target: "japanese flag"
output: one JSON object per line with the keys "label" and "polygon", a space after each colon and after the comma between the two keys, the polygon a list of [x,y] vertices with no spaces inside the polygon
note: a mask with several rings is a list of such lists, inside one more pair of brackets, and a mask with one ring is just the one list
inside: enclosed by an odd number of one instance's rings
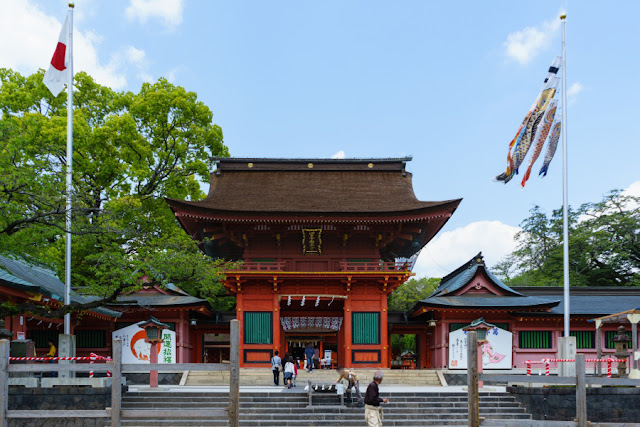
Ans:
{"label": "japanese flag", "polygon": [[71,55],[69,48],[69,40],[70,36],[69,31],[69,16],[68,14],[60,34],[58,42],[49,67],[44,76],[43,82],[54,96],[56,96],[63,90],[66,83],[68,83],[69,78]]}

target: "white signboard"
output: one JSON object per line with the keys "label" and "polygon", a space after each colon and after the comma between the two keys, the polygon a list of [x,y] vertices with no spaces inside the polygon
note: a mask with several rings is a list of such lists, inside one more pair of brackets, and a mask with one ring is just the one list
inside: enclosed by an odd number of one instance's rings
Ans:
{"label": "white signboard", "polygon": [[[487,331],[487,342],[481,345],[479,351],[482,351],[482,366],[483,370],[498,369],[511,369],[512,365],[512,333],[497,327]],[[460,329],[449,334],[449,369],[467,369],[467,340],[466,331]]]}
{"label": "white signboard", "polygon": [[[145,343],[146,334],[145,330],[134,324],[124,328],[117,330],[112,333],[112,339],[117,339],[121,340],[122,346],[122,363],[150,363],[150,356],[151,344]],[[163,341],[159,346],[158,363],[176,363],[176,333],[168,329],[164,329],[162,337]]]}

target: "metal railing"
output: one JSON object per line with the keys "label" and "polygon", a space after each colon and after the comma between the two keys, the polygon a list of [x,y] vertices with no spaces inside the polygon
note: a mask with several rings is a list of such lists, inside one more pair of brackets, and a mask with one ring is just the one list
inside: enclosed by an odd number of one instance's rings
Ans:
{"label": "metal railing", "polygon": [[[122,418],[168,417],[175,416],[175,410],[149,409],[121,409],[122,391],[122,372],[148,372],[160,370],[209,371],[230,371],[229,408],[225,409],[188,410],[191,417],[221,417],[228,416],[230,427],[238,427],[239,389],[239,322],[232,319],[230,327],[231,341],[230,364],[209,363],[143,364],[122,364],[122,344],[120,340],[113,340],[113,359],[97,364],[10,364],[10,341],[0,339],[0,425],[7,427],[7,419],[86,418],[111,418],[111,427],[120,427]],[[21,373],[52,372],[111,372],[111,406],[101,410],[8,410],[9,390],[9,374],[17,372]]]}

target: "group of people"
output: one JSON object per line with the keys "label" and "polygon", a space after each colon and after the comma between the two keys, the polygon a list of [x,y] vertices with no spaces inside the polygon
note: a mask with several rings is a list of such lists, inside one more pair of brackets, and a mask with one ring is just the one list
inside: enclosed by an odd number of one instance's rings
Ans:
{"label": "group of people", "polygon": [[379,370],[375,371],[373,375],[373,380],[368,386],[363,399],[360,389],[359,380],[357,376],[353,371],[338,367],[337,370],[339,376],[334,385],[343,380],[347,381],[347,388],[346,392],[349,393],[353,390],[355,391],[359,405],[365,405],[365,418],[367,427],[382,427],[383,412],[380,404],[389,402],[389,398],[380,398],[379,393],[379,385],[383,379],[383,373]]}
{"label": "group of people", "polygon": [[[347,394],[355,391],[359,405],[364,405],[365,409],[365,418],[367,427],[382,427],[383,412],[380,403],[388,403],[389,399],[380,397],[379,392],[379,385],[383,379],[383,374],[381,370],[374,371],[373,380],[368,386],[364,398],[361,393],[358,376],[352,371],[338,366],[337,371],[339,376],[334,385],[344,380],[347,382]],[[288,389],[295,385],[295,377],[297,376],[298,362],[287,352],[282,360],[277,350],[271,360],[272,368],[274,376],[274,385],[279,386],[280,371],[284,371],[284,384]]]}
{"label": "group of people", "polygon": [[295,380],[297,376],[298,365],[298,361],[293,358],[289,353],[285,353],[284,358],[281,358],[278,351],[276,351],[274,356],[271,358],[271,362],[274,379],[274,385],[279,386],[280,378],[280,372],[282,369],[284,386],[290,389],[290,388],[295,387]]}

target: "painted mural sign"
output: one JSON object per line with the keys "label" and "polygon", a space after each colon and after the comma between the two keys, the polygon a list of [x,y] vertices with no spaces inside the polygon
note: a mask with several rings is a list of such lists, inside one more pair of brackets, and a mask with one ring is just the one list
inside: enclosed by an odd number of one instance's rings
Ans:
{"label": "painted mural sign", "polygon": [[[122,343],[122,363],[150,363],[150,357],[151,345],[145,342],[146,334],[145,330],[134,324],[121,329],[117,330],[112,333],[112,339],[119,339]],[[165,329],[162,336],[163,341],[159,346],[158,363],[176,363],[176,332]]]}
{"label": "painted mural sign", "polygon": [[[511,369],[512,365],[512,333],[497,327],[487,331],[487,341],[478,349],[482,351],[482,360],[483,370],[498,369]],[[449,369],[467,369],[467,342],[466,331],[459,329],[449,334]]]}

